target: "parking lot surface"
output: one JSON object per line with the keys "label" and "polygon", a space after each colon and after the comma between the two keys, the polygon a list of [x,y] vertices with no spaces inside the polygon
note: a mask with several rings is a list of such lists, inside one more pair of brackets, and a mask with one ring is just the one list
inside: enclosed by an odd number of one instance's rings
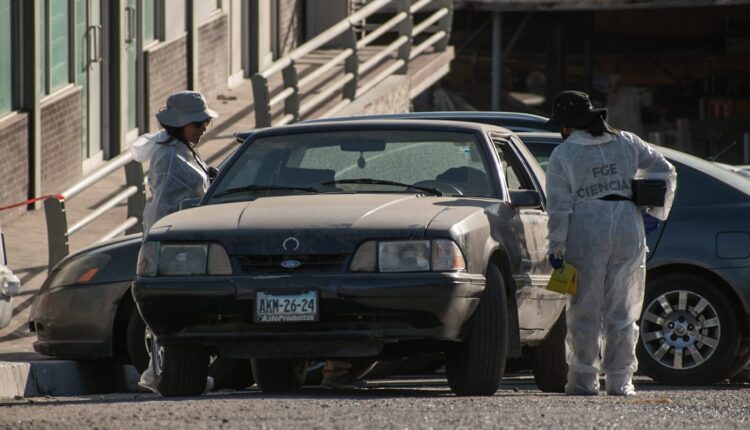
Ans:
{"label": "parking lot surface", "polygon": [[745,429],[750,427],[750,385],[721,385],[709,387],[665,387],[641,378],[635,382],[640,394],[628,398],[607,396],[585,397],[541,393],[528,376],[506,378],[499,391],[493,397],[459,397],[452,395],[443,378],[410,378],[369,381],[369,388],[363,390],[333,391],[307,387],[294,394],[266,395],[255,389],[218,392],[206,396],[180,399],[165,399],[153,394],[113,394],[100,396],[31,398],[0,401],[0,428],[26,429],[109,428],[115,429],[168,428],[353,429],[377,428],[388,429],[566,428],[585,429],[637,428],[642,429]]}

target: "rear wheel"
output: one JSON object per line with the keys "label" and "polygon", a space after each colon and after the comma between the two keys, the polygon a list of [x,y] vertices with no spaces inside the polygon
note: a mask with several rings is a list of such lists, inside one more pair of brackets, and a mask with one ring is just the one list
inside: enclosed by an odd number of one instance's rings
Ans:
{"label": "rear wheel", "polygon": [[146,325],[137,309],[134,309],[129,318],[126,335],[126,345],[127,353],[131,363],[139,373],[143,373],[149,365],[149,356],[146,344],[149,340],[145,337],[146,331]]}
{"label": "rear wheel", "polygon": [[640,322],[640,340],[637,345],[639,368],[650,377],[662,383],[679,385],[712,384],[727,378],[740,369],[743,364],[737,358],[741,353],[741,336],[738,316],[731,304],[718,285],[708,280],[693,275],[671,274],[648,281],[643,312]]}
{"label": "rear wheel", "polygon": [[172,344],[157,348],[153,360],[155,378],[155,386],[160,394],[165,397],[199,396],[206,390],[209,359],[209,355],[204,345],[194,344]]}
{"label": "rear wheel", "polygon": [[504,282],[500,270],[491,264],[487,269],[485,289],[479,305],[470,319],[468,336],[460,343],[446,352],[446,374],[451,390],[458,395],[493,395],[499,387],[503,377],[508,348],[508,313]]}
{"label": "rear wheel", "polygon": [[307,361],[302,359],[252,359],[252,365],[253,375],[260,389],[264,392],[285,392],[297,390],[301,387],[305,380],[307,369]]}
{"label": "rear wheel", "polygon": [[242,359],[220,356],[216,356],[209,365],[208,375],[214,379],[214,390],[226,389],[224,388],[239,390],[252,386],[255,382],[252,372],[252,367],[249,359]]}
{"label": "rear wheel", "polygon": [[567,376],[568,367],[566,362],[565,349],[566,325],[565,312],[563,312],[542,342],[534,348],[532,361],[534,378],[536,384],[541,391],[546,392],[556,392],[560,393],[564,392]]}

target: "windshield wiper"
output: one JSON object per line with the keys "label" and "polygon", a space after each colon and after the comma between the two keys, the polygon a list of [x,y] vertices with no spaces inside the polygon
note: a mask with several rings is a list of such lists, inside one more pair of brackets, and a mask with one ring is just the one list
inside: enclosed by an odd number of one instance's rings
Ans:
{"label": "windshield wiper", "polygon": [[282,190],[300,191],[316,193],[320,191],[313,187],[297,187],[291,186],[269,185],[248,185],[241,187],[231,188],[214,195],[211,197],[219,197],[238,193],[254,191],[267,191]]}
{"label": "windshield wiper", "polygon": [[443,192],[435,188],[414,185],[393,181],[368,178],[361,178],[357,179],[344,179],[325,182],[320,185],[352,184],[367,184],[384,185],[399,186],[423,191],[436,196],[442,196]]}

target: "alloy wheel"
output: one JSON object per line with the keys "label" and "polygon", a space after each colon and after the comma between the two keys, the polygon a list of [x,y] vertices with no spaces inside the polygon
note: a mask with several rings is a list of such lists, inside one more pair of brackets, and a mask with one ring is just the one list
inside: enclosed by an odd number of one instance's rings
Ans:
{"label": "alloy wheel", "polygon": [[642,345],[654,361],[667,368],[677,370],[690,369],[701,365],[713,355],[720,341],[722,331],[719,316],[713,305],[701,295],[685,290],[673,290],[654,298],[645,308],[641,323],[640,334]]}

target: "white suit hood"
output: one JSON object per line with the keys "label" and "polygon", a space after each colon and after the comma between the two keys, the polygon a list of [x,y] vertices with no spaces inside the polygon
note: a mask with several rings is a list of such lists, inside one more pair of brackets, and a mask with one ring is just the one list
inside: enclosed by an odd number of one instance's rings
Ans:
{"label": "white suit hood", "polygon": [[165,130],[160,130],[162,131],[151,133],[147,133],[140,136],[137,139],[130,143],[130,151],[136,161],[142,163],[150,159],[154,152],[157,148],[157,144],[160,143],[166,142],[172,138]]}

